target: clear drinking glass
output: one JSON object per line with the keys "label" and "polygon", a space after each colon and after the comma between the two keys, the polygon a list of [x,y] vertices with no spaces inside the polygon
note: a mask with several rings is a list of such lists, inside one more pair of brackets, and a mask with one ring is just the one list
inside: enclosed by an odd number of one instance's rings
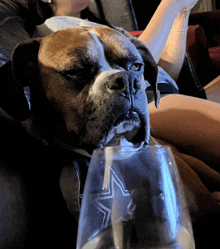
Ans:
{"label": "clear drinking glass", "polygon": [[77,249],[108,249],[112,248],[121,249],[145,249],[143,248],[190,249],[195,248],[191,223],[182,185],[178,171],[170,148],[166,146],[148,146],[143,144],[139,146],[111,146],[95,150],[93,154],[89,169],[85,186],[80,214],[77,243]]}

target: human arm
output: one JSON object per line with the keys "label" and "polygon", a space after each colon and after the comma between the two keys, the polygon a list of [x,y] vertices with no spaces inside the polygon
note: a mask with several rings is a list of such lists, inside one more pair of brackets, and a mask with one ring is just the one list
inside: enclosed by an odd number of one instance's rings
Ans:
{"label": "human arm", "polygon": [[[156,62],[159,63],[162,68],[166,70],[166,72],[170,74],[173,79],[177,78],[183,62],[185,52],[186,44],[186,31],[188,24],[188,18],[192,7],[196,4],[197,0],[162,0],[160,4],[154,14],[151,20],[144,31],[140,36],[139,39],[146,44],[148,48],[151,52]],[[185,30],[185,32],[179,32],[175,30]]]}

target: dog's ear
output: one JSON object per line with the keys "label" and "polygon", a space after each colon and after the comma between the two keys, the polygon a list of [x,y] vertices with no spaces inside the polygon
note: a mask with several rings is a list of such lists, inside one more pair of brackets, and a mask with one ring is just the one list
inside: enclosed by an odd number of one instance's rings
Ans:
{"label": "dog's ear", "polygon": [[23,87],[28,86],[34,83],[33,81],[39,77],[38,62],[38,54],[40,46],[41,38],[39,39],[35,39],[27,41],[21,43],[16,47],[12,56],[12,68],[14,77],[17,84]]}
{"label": "dog's ear", "polygon": [[144,77],[150,84],[152,87],[155,97],[155,104],[157,108],[159,107],[160,95],[160,93],[158,89],[157,79],[158,71],[158,67],[153,57],[148,49],[145,44],[138,39],[134,37],[131,36],[128,32],[121,28],[116,28],[116,30],[117,30],[126,36],[135,46],[139,52],[143,59],[145,64]]}
{"label": "dog's ear", "polygon": [[15,80],[13,76],[12,65],[11,60],[4,65],[0,68],[0,77],[1,81],[0,88],[0,107],[10,116],[17,120],[21,121],[25,120],[30,117],[30,113],[28,104],[24,94],[23,88],[16,84]]}
{"label": "dog's ear", "polygon": [[0,89],[0,107],[9,115],[15,119],[21,121],[25,120],[30,117],[30,112],[29,108],[28,103],[24,94],[23,86],[29,85],[30,81],[36,77],[37,59],[39,47],[39,40],[32,40],[27,42],[23,42],[16,47],[12,56],[12,61],[8,62],[0,68],[0,82],[1,80]]}
{"label": "dog's ear", "polygon": [[131,38],[130,41],[134,44],[141,55],[143,59],[145,64],[144,73],[144,77],[150,84],[153,90],[155,97],[155,104],[157,108],[159,107],[160,97],[160,92],[158,89],[157,79],[158,73],[158,67],[153,57],[150,52],[147,48],[144,43],[143,43],[139,40],[135,38]]}

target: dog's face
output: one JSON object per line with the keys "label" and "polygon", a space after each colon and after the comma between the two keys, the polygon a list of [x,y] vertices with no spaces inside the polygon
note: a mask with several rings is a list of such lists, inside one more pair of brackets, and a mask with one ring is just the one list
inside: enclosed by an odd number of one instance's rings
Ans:
{"label": "dog's face", "polygon": [[149,81],[157,94],[156,80],[157,74],[157,67],[151,55],[144,45],[136,40],[132,42],[125,36],[118,31],[105,27],[79,27],[64,29],[44,38],[21,44],[16,49],[13,56],[13,71],[17,84],[30,87],[31,97],[31,113],[33,121],[33,125],[41,135],[45,139],[50,143],[57,143],[62,145],[89,150],[105,145],[116,135],[124,135],[128,141],[135,142],[148,141],[150,130],[147,97],[145,91],[146,86],[145,79]]}

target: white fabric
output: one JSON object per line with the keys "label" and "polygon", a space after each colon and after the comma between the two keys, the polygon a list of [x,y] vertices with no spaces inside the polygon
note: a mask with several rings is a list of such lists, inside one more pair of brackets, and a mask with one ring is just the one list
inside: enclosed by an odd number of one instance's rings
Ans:
{"label": "white fabric", "polygon": [[34,37],[43,37],[53,33],[57,31],[65,28],[81,26],[104,26],[99,24],[85,20],[79,18],[63,16],[58,16],[56,17],[52,17],[46,20],[42,25],[38,25],[35,32]]}

